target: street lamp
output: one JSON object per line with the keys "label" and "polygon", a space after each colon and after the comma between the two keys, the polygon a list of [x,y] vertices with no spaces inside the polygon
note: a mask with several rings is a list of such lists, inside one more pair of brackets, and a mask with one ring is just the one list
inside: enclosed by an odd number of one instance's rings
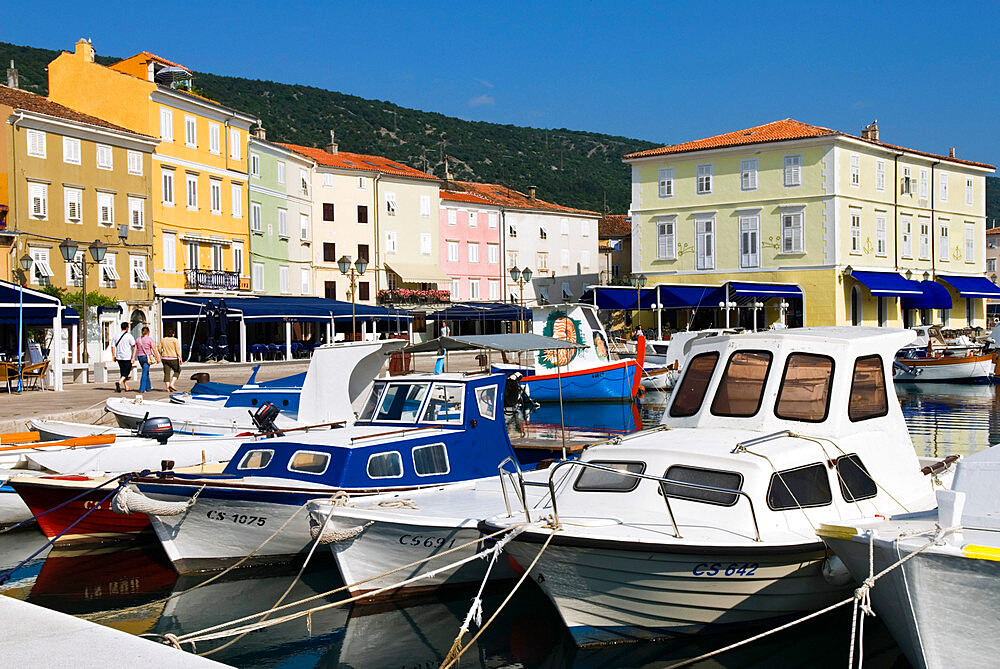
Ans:
{"label": "street lamp", "polygon": [[355,296],[357,277],[364,274],[368,265],[368,259],[359,257],[353,264],[349,255],[344,255],[338,261],[338,266],[343,275],[348,276],[350,280],[350,292],[352,307],[352,342],[356,335],[356,319]]}
{"label": "street lamp", "polygon": [[23,348],[23,295],[24,285],[27,281],[33,261],[32,257],[27,253],[19,259],[19,261],[24,273],[24,281],[19,288],[19,306],[18,329],[17,335],[18,343],[18,356],[17,360],[18,366],[18,378],[17,391],[19,394],[22,390]]}
{"label": "street lamp", "polygon": [[[85,254],[80,261],[82,288],[82,308],[81,319],[83,350],[82,361],[85,365],[88,361],[87,314],[87,289],[86,285],[87,271],[87,262]],[[66,237],[59,245],[60,252],[66,263],[74,263],[78,251],[79,243]],[[106,255],[107,245],[99,240],[96,240],[89,245],[88,250],[95,264],[100,264]]]}
{"label": "street lamp", "polygon": [[520,295],[520,303],[521,311],[519,321],[519,330],[523,333],[525,329],[524,322],[524,301],[523,292],[524,284],[530,282],[533,274],[531,269],[527,267],[520,271],[517,267],[513,267],[508,271],[512,280],[519,285]]}
{"label": "street lamp", "polygon": [[637,288],[637,315],[636,320],[641,326],[641,290],[646,285],[647,277],[641,273],[631,275],[631,283]]}

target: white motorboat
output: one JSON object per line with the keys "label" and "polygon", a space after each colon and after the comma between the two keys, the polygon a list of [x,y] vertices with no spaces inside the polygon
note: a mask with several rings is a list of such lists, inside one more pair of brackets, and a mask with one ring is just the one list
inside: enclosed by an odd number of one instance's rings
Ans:
{"label": "white motorboat", "polygon": [[636,433],[586,450],[579,461],[564,461],[549,468],[552,498],[535,510],[497,514],[478,525],[485,534],[531,522],[507,547],[523,567],[538,559],[532,575],[556,605],[575,640],[582,644],[644,639],[761,622],[815,611],[846,596],[851,579],[814,533],[819,524],[866,513],[883,515],[929,508],[934,504],[933,479],[922,474],[889,377],[895,352],[913,338],[913,332],[879,328],[843,327],[794,329],[755,334],[714,337],[695,342],[659,429]]}
{"label": "white motorboat", "polygon": [[886,518],[871,517],[820,526],[818,533],[846,564],[855,579],[860,583],[906,557],[911,558],[876,581],[869,591],[873,607],[914,667],[931,669],[963,665],[981,667],[993,666],[1000,651],[1000,612],[995,605],[1000,597],[1000,497],[996,491],[1000,478],[1000,449],[990,448],[962,459],[957,465],[951,490],[938,490],[938,509],[921,513],[901,514]]}
{"label": "white motorboat", "polygon": [[911,328],[916,334],[914,341],[897,352],[897,363],[894,367],[893,377],[896,382],[943,383],[988,383],[995,374],[997,362],[996,351],[987,349],[983,342],[973,340],[965,335],[949,338],[944,337],[939,327],[923,325]]}

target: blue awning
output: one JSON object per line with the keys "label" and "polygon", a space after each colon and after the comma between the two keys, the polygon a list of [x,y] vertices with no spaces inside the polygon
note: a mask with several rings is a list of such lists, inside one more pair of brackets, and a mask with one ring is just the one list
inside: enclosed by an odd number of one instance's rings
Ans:
{"label": "blue awning", "polygon": [[774,297],[783,298],[801,298],[803,294],[802,290],[798,285],[783,284],[747,283],[741,282],[728,282],[729,292],[730,296],[747,296],[758,297],[766,299]]}
{"label": "blue awning", "polygon": [[531,310],[517,305],[497,302],[470,302],[466,303],[454,303],[444,309],[428,315],[426,320],[433,321],[504,321],[531,320],[532,316]]}
{"label": "blue awning", "polygon": [[922,295],[914,297],[905,296],[901,300],[901,308],[905,310],[912,309],[948,309],[952,308],[952,299],[948,290],[942,285],[933,281],[926,280],[918,283],[922,291]]}
{"label": "blue awning", "polygon": [[661,284],[657,286],[659,302],[665,308],[718,307],[718,303],[725,301],[725,288],[720,286],[686,285],[680,284]]}
{"label": "blue awning", "polygon": [[[249,322],[321,321],[352,319],[352,303],[313,297],[284,297],[262,296],[263,297],[225,298],[228,317]],[[192,297],[168,297],[163,299],[163,319],[177,321],[196,320],[203,319],[210,307],[217,308],[220,302],[220,298]],[[408,321],[412,319],[412,315],[406,310],[359,304],[354,306],[357,320]]]}
{"label": "blue awning", "polygon": [[[4,281],[0,281],[0,324],[9,325],[16,325],[19,321],[26,325],[51,327],[62,301],[52,295]],[[76,324],[78,320],[78,312],[69,306],[63,309],[62,325]]]}
{"label": "blue awning", "polygon": [[641,305],[646,308],[650,308],[654,301],[655,289],[651,287],[642,289],[626,286],[591,286],[580,297],[580,303],[595,305],[598,309],[619,310],[636,310],[637,294],[641,294]]}
{"label": "blue awning", "polygon": [[720,286],[688,285],[684,284],[659,284],[655,286],[639,289],[627,286],[592,286],[580,297],[580,302],[595,305],[600,309],[623,310],[635,310],[637,306],[637,294],[639,307],[646,309],[656,308],[656,304],[661,304],[663,308],[684,308],[717,306],[719,302],[724,300],[724,289]]}
{"label": "blue awning", "polygon": [[908,280],[896,272],[852,271],[851,276],[867,287],[873,296],[904,296],[917,297],[923,295],[923,291],[918,282]]}
{"label": "blue awning", "polygon": [[1000,299],[1000,288],[983,276],[968,277],[964,276],[951,276],[939,275],[937,278],[949,284],[964,298],[977,298]]}

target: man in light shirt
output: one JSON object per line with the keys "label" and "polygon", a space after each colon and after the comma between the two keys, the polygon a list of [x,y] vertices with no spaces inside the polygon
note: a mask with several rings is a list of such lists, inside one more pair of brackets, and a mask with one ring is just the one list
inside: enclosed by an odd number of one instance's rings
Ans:
{"label": "man in light shirt", "polygon": [[135,353],[136,341],[129,331],[129,327],[128,323],[121,323],[121,332],[114,345],[114,357],[118,364],[120,369],[121,378],[115,385],[116,387],[115,392],[122,392],[122,388],[126,392],[130,392],[127,382],[132,370],[133,364],[133,360]]}

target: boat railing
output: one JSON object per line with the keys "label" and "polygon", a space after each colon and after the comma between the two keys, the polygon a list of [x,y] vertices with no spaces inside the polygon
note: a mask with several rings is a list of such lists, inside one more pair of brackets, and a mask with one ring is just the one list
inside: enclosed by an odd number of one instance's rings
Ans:
{"label": "boat railing", "polygon": [[[573,466],[609,472],[618,475],[644,480],[652,480],[660,484],[660,488],[674,532],[675,539],[682,539],[670,501],[670,497],[663,489],[663,484],[673,485],[706,491],[738,496],[747,499],[755,532],[755,541],[761,542],[758,520],[752,498],[745,491],[683,481],[623,470],[603,465],[575,460],[564,460],[550,466],[548,482],[525,481],[518,466],[514,462],[519,482],[521,499],[526,521],[531,522],[527,507],[524,502],[526,498],[525,491],[526,486],[548,487],[552,506],[552,522],[557,529],[560,525],[555,490],[554,473],[564,466]],[[685,500],[704,504],[712,504],[712,502],[689,498]],[[501,463],[501,472],[510,474],[512,483],[513,472],[504,472],[503,467],[505,463]],[[507,494],[501,477],[501,484],[504,489],[505,504],[507,502]],[[510,516],[510,508],[508,503],[507,510]]]}

